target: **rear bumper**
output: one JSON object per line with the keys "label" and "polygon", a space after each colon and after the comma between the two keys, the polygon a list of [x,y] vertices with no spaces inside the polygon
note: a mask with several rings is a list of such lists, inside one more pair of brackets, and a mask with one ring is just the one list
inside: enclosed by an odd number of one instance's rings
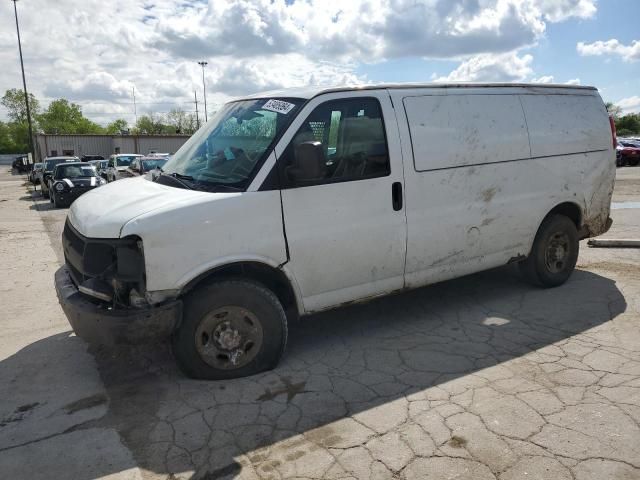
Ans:
{"label": "rear bumper", "polygon": [[603,234],[609,231],[613,223],[613,219],[611,217],[607,217],[607,220],[602,224],[595,224],[597,225],[590,224],[586,224],[582,226],[578,233],[580,239],[595,237]]}
{"label": "rear bumper", "polygon": [[169,337],[179,324],[182,316],[182,302],[178,300],[158,306],[136,309],[113,309],[81,293],[71,279],[67,266],[62,266],[55,274],[55,286],[59,301],[75,334],[91,344],[100,345],[137,344],[161,341]]}

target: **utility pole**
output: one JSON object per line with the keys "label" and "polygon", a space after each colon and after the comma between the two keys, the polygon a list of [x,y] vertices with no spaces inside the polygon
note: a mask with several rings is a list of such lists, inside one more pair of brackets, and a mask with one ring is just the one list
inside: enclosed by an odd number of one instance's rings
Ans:
{"label": "utility pole", "polygon": [[197,92],[198,91],[194,90],[194,96],[196,112],[196,119],[197,129],[201,128],[200,127],[199,115],[198,110],[198,105]]}
{"label": "utility pole", "polygon": [[205,121],[205,124],[208,120],[207,108],[206,89],[204,69],[204,68],[207,64],[208,66],[208,62],[204,61],[197,62],[202,68],[203,89],[204,99]]}
{"label": "utility pole", "polygon": [[137,126],[138,119],[137,114],[137,110],[135,94],[135,87],[132,87],[132,92],[134,108],[135,123]]}
{"label": "utility pole", "polygon": [[23,61],[23,56],[22,52],[17,11],[16,0],[12,0],[14,4],[14,9],[16,24],[18,42],[20,59],[24,93],[25,97],[26,111],[28,124],[29,140],[29,144],[30,152],[34,157],[35,153],[33,143],[33,137],[32,124],[30,112],[29,99],[27,89]]}

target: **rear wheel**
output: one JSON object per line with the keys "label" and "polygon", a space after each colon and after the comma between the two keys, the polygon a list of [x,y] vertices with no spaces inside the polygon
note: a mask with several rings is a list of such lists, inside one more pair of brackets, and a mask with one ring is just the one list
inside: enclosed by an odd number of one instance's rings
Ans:
{"label": "rear wheel", "polygon": [[193,378],[216,380],[243,377],[274,368],[283,354],[287,337],[287,322],[284,310],[277,297],[268,289],[257,283],[241,280],[227,280],[204,285],[188,295],[185,300],[182,324],[172,337],[172,349],[178,365],[185,374]]}
{"label": "rear wheel", "polygon": [[640,161],[639,159],[635,158],[634,159],[628,160],[628,165],[633,167],[638,165]]}
{"label": "rear wheel", "polygon": [[575,268],[579,251],[579,243],[577,229],[573,221],[566,216],[553,214],[547,217],[542,223],[536,235],[530,255],[526,260],[520,263],[520,268],[526,280],[533,284],[547,288],[558,286],[566,282]]}

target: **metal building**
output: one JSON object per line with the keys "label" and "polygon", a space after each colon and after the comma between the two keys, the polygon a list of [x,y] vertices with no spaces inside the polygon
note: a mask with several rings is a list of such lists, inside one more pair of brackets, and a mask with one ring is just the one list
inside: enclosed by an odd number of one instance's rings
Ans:
{"label": "metal building", "polygon": [[46,156],[73,155],[80,157],[84,155],[100,155],[106,158],[111,154],[120,153],[134,153],[145,154],[157,152],[174,154],[191,136],[187,135],[68,135],[36,134],[35,148],[37,161],[42,161]]}

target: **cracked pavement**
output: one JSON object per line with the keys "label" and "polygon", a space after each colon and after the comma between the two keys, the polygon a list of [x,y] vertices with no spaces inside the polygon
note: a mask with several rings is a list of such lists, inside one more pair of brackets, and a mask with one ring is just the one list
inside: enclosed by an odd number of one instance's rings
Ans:
{"label": "cracked pavement", "polygon": [[[248,378],[217,383],[185,379],[175,367],[167,346],[88,351],[84,343],[70,334],[52,290],[52,272],[61,258],[59,238],[66,211],[49,209],[48,204],[3,172],[0,190],[0,228],[3,232],[4,273],[0,301],[9,307],[0,355],[0,470],[16,477],[51,478],[53,471],[70,478],[96,478],[389,479],[640,479],[640,249],[589,249],[583,241],[577,270],[567,285],[551,290],[535,289],[519,280],[514,268],[506,267],[304,319],[291,326],[287,352],[278,369]],[[640,209],[613,210],[614,225],[607,237],[640,237]],[[613,202],[639,201],[640,169],[620,169]],[[48,250],[44,268],[32,250],[30,261],[9,251],[24,244],[24,236]]]}

